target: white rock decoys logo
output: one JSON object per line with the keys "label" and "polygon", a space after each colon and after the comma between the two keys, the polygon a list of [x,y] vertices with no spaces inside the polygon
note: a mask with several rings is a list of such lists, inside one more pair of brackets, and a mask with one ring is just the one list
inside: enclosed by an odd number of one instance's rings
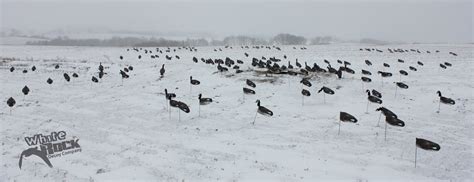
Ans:
{"label": "white rock decoys logo", "polygon": [[34,146],[23,151],[20,156],[19,163],[19,168],[21,169],[24,157],[28,157],[32,155],[35,155],[42,159],[49,167],[53,167],[49,159],[52,158],[60,157],[64,155],[72,154],[77,152],[81,152],[81,149],[78,143],[79,139],[75,138],[70,140],[66,140],[66,131],[60,131],[58,132],[53,132],[49,135],[36,134],[31,137],[25,137],[25,141],[28,146]]}

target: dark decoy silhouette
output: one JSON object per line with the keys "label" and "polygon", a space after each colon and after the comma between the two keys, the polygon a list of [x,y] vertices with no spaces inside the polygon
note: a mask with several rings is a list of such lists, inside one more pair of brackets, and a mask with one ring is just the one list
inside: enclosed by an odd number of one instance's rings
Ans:
{"label": "dark decoy silhouette", "polygon": [[366,91],[368,95],[368,100],[373,103],[382,104],[382,100],[377,97],[373,96],[370,94],[370,90],[366,90]]}
{"label": "dark decoy silhouette", "polygon": [[397,118],[398,116],[390,110],[384,107],[380,107],[375,110],[377,111],[381,111],[381,114],[384,114],[385,117],[392,117]]}
{"label": "dark decoy silhouette", "polygon": [[358,121],[355,117],[350,114],[346,112],[342,112],[341,110],[340,115],[340,121],[345,122],[349,122],[356,123]]}
{"label": "dark decoy silhouette", "polygon": [[170,100],[176,97],[176,94],[174,93],[170,93],[166,90],[168,89],[163,90],[165,91],[165,98],[169,100]]}
{"label": "dark decoy silhouette", "polygon": [[327,94],[332,95],[335,93],[333,90],[327,87],[323,86],[318,92],[319,93],[322,91]]}
{"label": "dark decoy silhouette", "polygon": [[451,63],[447,62],[445,62],[444,65],[447,66],[451,67],[453,65]]}
{"label": "dark decoy silhouette", "polygon": [[392,73],[388,72],[378,71],[377,73],[381,74],[382,77],[391,77],[392,75]]}
{"label": "dark decoy silhouette", "polygon": [[36,69],[36,67],[34,66],[32,66],[31,70],[34,72]]}
{"label": "dark decoy silhouette", "polygon": [[59,67],[59,64],[56,64],[55,67],[55,69],[59,69],[60,65]]}
{"label": "dark decoy silhouette", "polygon": [[97,83],[98,83],[98,79],[94,76],[92,76],[91,81]]}
{"label": "dark decoy silhouette", "polygon": [[192,78],[192,76],[190,76],[190,81],[191,85],[200,85],[200,81]]}
{"label": "dark decoy silhouette", "polygon": [[365,75],[372,75],[371,72],[366,70],[362,69],[362,74]]}
{"label": "dark decoy silhouette", "polygon": [[10,107],[13,107],[16,103],[15,98],[14,100],[11,96],[7,101],[7,105]]}
{"label": "dark decoy silhouette", "polygon": [[21,71],[24,73],[27,73],[29,71],[25,69],[26,70]]}
{"label": "dark decoy silhouette", "polygon": [[70,80],[70,76],[66,73],[63,74],[63,75],[66,81],[69,82]]}
{"label": "dark decoy silhouette", "polygon": [[370,78],[362,76],[361,79],[363,82],[367,82],[368,83],[372,81]]}
{"label": "dark decoy silhouette", "polygon": [[402,75],[407,76],[408,74],[405,70],[401,70],[398,72]]}
{"label": "dark decoy silhouette", "polygon": [[425,150],[429,150],[438,151],[440,150],[440,145],[434,142],[424,139],[420,138],[416,138],[416,146],[421,148]]}
{"label": "dark decoy silhouette", "polygon": [[28,94],[30,91],[30,89],[25,85],[22,90],[22,92],[24,95],[28,95]]}
{"label": "dark decoy silhouette", "polygon": [[404,84],[406,83],[400,82],[393,82],[397,84],[396,85],[400,88],[404,89],[408,89],[409,88],[408,85]]}
{"label": "dark decoy silhouette", "polygon": [[440,102],[444,104],[450,105],[454,105],[455,103],[455,101],[453,99],[442,96],[441,92],[439,91],[437,91],[437,95],[438,94],[440,98]]}
{"label": "dark decoy silhouette", "polygon": [[247,78],[246,83],[247,85],[253,88],[257,87],[256,86],[256,84],[250,80],[248,79]]}
{"label": "dark decoy silhouette", "polygon": [[77,73],[73,73],[72,75],[75,79],[76,77],[77,79],[78,75]]}
{"label": "dark decoy silhouette", "polygon": [[47,81],[48,84],[52,84],[53,82],[54,81],[50,78],[48,78]]}
{"label": "dark decoy silhouette", "polygon": [[12,72],[16,69],[13,67],[12,67],[10,68],[10,72]]}
{"label": "dark decoy silhouette", "polygon": [[165,72],[165,67],[164,69],[165,64],[163,64],[160,70],[160,74],[162,78],[163,77]]}
{"label": "dark decoy silhouette", "polygon": [[244,93],[247,94],[255,94],[255,91],[251,89],[247,88],[244,87],[243,90]]}
{"label": "dark decoy silhouette", "polygon": [[273,112],[265,107],[260,105],[260,100],[256,100],[256,101],[258,108],[258,113],[259,113],[266,116],[273,116]]}
{"label": "dark decoy silhouette", "polygon": [[312,85],[306,78],[304,78],[299,82],[308,87],[309,87],[313,86]]}
{"label": "dark decoy silhouette", "polygon": [[202,98],[202,94],[199,94],[198,98],[199,100],[200,105],[207,105],[213,102],[212,98]]}
{"label": "dark decoy silhouette", "polygon": [[444,64],[440,64],[440,66],[441,68],[446,69],[447,68]]}
{"label": "dark decoy silhouette", "polygon": [[409,69],[413,71],[417,71],[417,69],[415,67],[411,66],[409,66]]}
{"label": "dark decoy silhouette", "polygon": [[421,66],[425,65],[420,61],[418,61],[417,64]]}
{"label": "dark decoy silhouette", "polygon": [[310,91],[306,90],[307,89],[302,89],[302,92],[301,92],[303,96],[311,96],[311,95]]}
{"label": "dark decoy silhouette", "polygon": [[366,65],[371,66],[372,64],[369,60],[365,60]]}
{"label": "dark decoy silhouette", "polygon": [[381,93],[374,89],[372,89],[372,95],[379,98],[382,98],[382,94]]}
{"label": "dark decoy silhouette", "polygon": [[403,121],[396,117],[386,116],[386,120],[385,121],[389,124],[393,126],[395,126],[404,127],[405,125],[405,123]]}

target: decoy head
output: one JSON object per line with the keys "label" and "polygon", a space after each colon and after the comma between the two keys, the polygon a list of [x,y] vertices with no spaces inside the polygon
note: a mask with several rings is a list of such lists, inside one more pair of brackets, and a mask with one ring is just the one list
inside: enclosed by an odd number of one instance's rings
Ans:
{"label": "decoy head", "polygon": [[437,93],[441,98],[441,92],[439,91],[437,91]]}
{"label": "decoy head", "polygon": [[201,100],[202,96],[201,92],[198,96],[199,100],[200,98]]}
{"label": "decoy head", "polygon": [[168,93],[166,88],[165,90],[165,94],[167,94]]}
{"label": "decoy head", "polygon": [[257,106],[260,106],[260,100],[256,100]]}

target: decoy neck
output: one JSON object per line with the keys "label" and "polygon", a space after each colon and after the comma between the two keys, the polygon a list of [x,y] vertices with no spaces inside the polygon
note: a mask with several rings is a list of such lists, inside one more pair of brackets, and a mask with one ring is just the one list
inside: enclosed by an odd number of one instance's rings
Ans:
{"label": "decoy neck", "polygon": [[437,91],[437,94],[440,96],[438,97],[442,97],[442,95],[440,91]]}
{"label": "decoy neck", "polygon": [[198,99],[201,100],[202,96],[202,94],[199,94]]}
{"label": "decoy neck", "polygon": [[257,106],[260,107],[260,100],[256,100]]}
{"label": "decoy neck", "polygon": [[366,91],[369,97],[370,95],[371,97],[370,91],[371,90],[366,90]]}

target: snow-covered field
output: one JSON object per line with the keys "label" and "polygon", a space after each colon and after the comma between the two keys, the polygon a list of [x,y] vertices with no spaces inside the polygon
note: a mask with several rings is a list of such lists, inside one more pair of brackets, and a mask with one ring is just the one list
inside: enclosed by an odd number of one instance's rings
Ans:
{"label": "snow-covered field", "polygon": [[[214,47],[199,47],[197,52],[182,50],[161,55],[159,59],[152,59],[141,51],[142,59],[137,59],[139,53],[121,48],[0,46],[0,57],[16,57],[18,60],[0,60],[0,128],[1,134],[0,181],[64,180],[68,181],[139,180],[178,181],[232,181],[261,180],[284,181],[345,180],[355,181],[392,180],[398,181],[415,180],[433,181],[438,180],[471,181],[473,172],[473,113],[474,87],[472,45],[404,45],[376,46],[384,53],[362,51],[358,48],[373,47],[365,45],[329,45],[325,46],[309,46],[305,50],[282,47],[282,51],[263,49],[242,49],[238,46],[216,52]],[[300,76],[256,74],[250,64],[252,57],[259,58],[263,56],[281,58],[284,65],[289,59],[294,66],[296,57],[301,62],[316,63],[325,68],[324,58],[329,60],[334,67],[339,67],[337,59],[349,61],[356,74],[344,74],[340,80],[333,74],[316,74],[312,79],[311,96],[302,101]],[[49,159],[54,167],[50,168],[37,156],[24,157],[22,169],[17,166],[21,152],[29,147],[23,138],[46,133],[65,131],[68,139],[75,137],[79,139],[82,152]],[[384,140],[385,123],[383,119],[377,127],[379,112],[374,111],[379,105],[371,104],[366,114],[367,96],[364,89],[376,89],[382,93],[383,106],[395,112],[406,123],[405,127],[387,126],[387,139]],[[237,75],[233,69],[227,73],[219,73],[215,66],[192,62],[192,56],[199,58],[242,59],[245,63],[241,68],[246,71]],[[185,113],[173,108],[170,117],[164,95],[164,88],[177,94],[177,99],[188,104],[191,112]],[[437,152],[418,149],[417,168],[414,167],[416,136],[441,144],[441,150]],[[258,115],[255,125],[251,125],[257,109],[256,99],[261,99],[261,104],[274,112],[273,117]],[[340,110],[347,112],[359,119],[357,123],[342,123],[338,136]],[[437,113],[439,99],[437,90],[456,101],[455,106],[441,105],[441,112]],[[395,81],[399,81],[400,68],[410,73],[401,80],[410,87],[406,90],[398,90],[395,98]],[[246,79],[254,80],[256,95],[243,96],[242,92]],[[214,102],[200,108],[202,113],[198,117],[198,93],[213,98]],[[98,83],[92,83],[91,76],[97,76],[100,61],[108,74]],[[373,83],[363,85],[360,79],[362,68],[371,71]],[[387,48],[419,49],[422,53],[388,53]],[[335,95],[327,95],[325,104],[322,95],[317,92],[323,85],[335,90]],[[134,67],[129,78],[122,81],[119,70],[130,65]],[[384,79],[383,87],[378,70],[393,72],[393,77]],[[67,83],[62,73],[76,73],[80,76]],[[9,97],[15,98],[16,102],[11,114],[6,102]],[[190,89],[189,76],[202,82]],[[25,98],[21,90],[26,84],[32,91]],[[452,62],[452,67],[440,70],[439,63]],[[159,71],[163,63],[166,69],[165,77],[160,78]],[[179,55],[181,59],[165,60],[165,55]],[[370,67],[363,62],[368,58],[374,65]],[[415,66],[419,71],[409,71],[408,66]],[[49,85],[45,82],[51,77],[55,82]],[[29,69],[34,65],[38,68],[34,73]],[[9,69],[12,65],[17,69],[12,74]],[[383,67],[383,62],[390,63],[390,68]],[[449,51],[456,52],[458,56],[449,55]],[[417,65],[416,61],[422,61],[424,66]],[[399,63],[396,59],[403,59],[406,63]],[[24,68],[30,71],[25,74],[21,73]],[[57,64],[61,65],[59,69],[53,68]],[[250,53],[246,58],[244,52]]]}

